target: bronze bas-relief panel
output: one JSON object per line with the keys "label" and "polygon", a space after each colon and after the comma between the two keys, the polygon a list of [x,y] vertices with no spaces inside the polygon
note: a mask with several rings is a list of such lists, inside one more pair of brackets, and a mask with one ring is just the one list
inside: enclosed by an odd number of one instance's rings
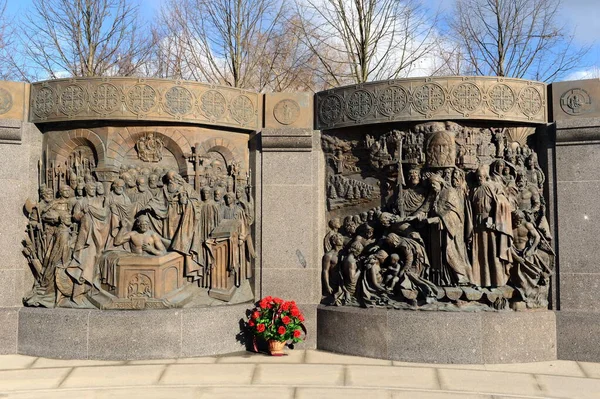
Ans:
{"label": "bronze bas-relief panel", "polygon": [[436,77],[432,78],[416,78],[374,82],[328,90],[316,94],[316,129],[328,129],[366,124],[383,123],[394,121],[443,120],[447,119],[458,120],[464,119],[477,120],[496,120],[542,124],[547,122],[546,93],[546,84],[539,82],[517,79],[489,77]]}
{"label": "bronze bas-relief panel", "polygon": [[54,80],[35,83],[31,85],[30,122],[37,123],[79,120],[140,120],[173,121],[230,127],[251,130],[258,130],[261,124],[261,96],[255,92],[194,82],[153,79],[115,78],[85,78]]}
{"label": "bronze bas-relief panel", "polygon": [[531,136],[536,128],[524,126],[510,128],[502,124],[464,124],[449,121],[364,128],[360,127],[331,130],[321,135],[326,164],[326,199],[328,214],[328,231],[324,238],[324,256],[322,260],[323,304],[406,309],[465,311],[544,308],[548,306],[548,285],[555,266],[551,232],[546,216],[546,200],[543,195],[545,175],[538,163]]}

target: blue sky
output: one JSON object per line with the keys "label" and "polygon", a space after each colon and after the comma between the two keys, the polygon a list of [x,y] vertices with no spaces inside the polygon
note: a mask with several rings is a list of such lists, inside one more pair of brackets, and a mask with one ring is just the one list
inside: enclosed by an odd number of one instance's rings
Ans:
{"label": "blue sky", "polygon": [[[577,79],[595,77],[600,78],[600,0],[563,0],[563,8],[560,13],[564,19],[564,24],[575,29],[575,44],[580,45],[591,45],[588,55],[582,59],[580,66],[571,72],[564,80]],[[140,0],[142,16],[149,21],[159,12],[161,4],[166,0]],[[7,11],[9,15],[21,14],[31,7],[31,0],[7,0]],[[451,11],[455,0],[423,0],[426,7],[432,10],[440,9],[442,13]]]}

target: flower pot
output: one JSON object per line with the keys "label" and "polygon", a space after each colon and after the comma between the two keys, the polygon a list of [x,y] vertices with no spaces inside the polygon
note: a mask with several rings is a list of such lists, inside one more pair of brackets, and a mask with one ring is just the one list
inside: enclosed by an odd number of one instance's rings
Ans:
{"label": "flower pot", "polygon": [[283,356],[284,352],[285,342],[283,342],[275,340],[269,340],[268,343],[269,351],[272,357],[273,356]]}

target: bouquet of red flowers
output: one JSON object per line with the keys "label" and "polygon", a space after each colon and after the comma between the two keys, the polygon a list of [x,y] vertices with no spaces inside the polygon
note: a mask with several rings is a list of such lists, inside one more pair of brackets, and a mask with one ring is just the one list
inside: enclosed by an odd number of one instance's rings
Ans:
{"label": "bouquet of red flowers", "polygon": [[285,301],[280,298],[268,296],[258,301],[258,306],[253,309],[246,324],[249,330],[255,338],[261,338],[268,342],[275,341],[282,343],[290,341],[297,343],[302,341],[302,331],[306,334],[306,330],[303,324],[304,317],[296,305],[294,301]]}

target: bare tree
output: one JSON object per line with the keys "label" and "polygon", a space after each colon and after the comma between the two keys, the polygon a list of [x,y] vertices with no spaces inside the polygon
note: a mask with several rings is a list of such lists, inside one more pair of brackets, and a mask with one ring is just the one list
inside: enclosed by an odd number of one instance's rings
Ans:
{"label": "bare tree", "polygon": [[32,75],[36,77],[56,78],[68,76],[77,76],[134,75],[146,60],[151,46],[151,38],[143,33],[143,24],[138,17],[140,7],[127,0],[33,0],[33,9],[28,16],[21,32],[22,44],[27,58],[30,62],[30,69],[23,71],[23,76]]}
{"label": "bare tree", "polygon": [[466,64],[465,73],[481,75],[493,75],[549,81],[561,77],[566,72],[576,67],[589,48],[575,48],[572,33],[564,26],[559,25],[560,0],[456,0],[456,6],[450,25],[459,44]]}
{"label": "bare tree", "polygon": [[294,66],[302,64],[299,60],[300,50],[294,48],[293,43],[294,38],[290,31],[287,16],[287,11],[282,1],[272,0],[170,0],[162,10],[161,25],[166,28],[161,34],[159,63],[166,77],[174,77],[220,84],[236,87],[263,90],[269,88],[288,89],[295,73]]}
{"label": "bare tree", "polygon": [[298,13],[301,17],[301,31],[306,44],[320,60],[319,68],[323,79],[331,84],[360,83],[372,80],[389,79],[407,76],[418,61],[431,52],[435,45],[435,17],[430,18],[417,0],[306,0],[297,2]]}
{"label": "bare tree", "polygon": [[16,26],[18,26],[12,17],[7,14],[7,1],[0,0],[0,80],[18,80],[22,77],[19,72],[20,70],[17,66],[18,59],[17,54]]}

